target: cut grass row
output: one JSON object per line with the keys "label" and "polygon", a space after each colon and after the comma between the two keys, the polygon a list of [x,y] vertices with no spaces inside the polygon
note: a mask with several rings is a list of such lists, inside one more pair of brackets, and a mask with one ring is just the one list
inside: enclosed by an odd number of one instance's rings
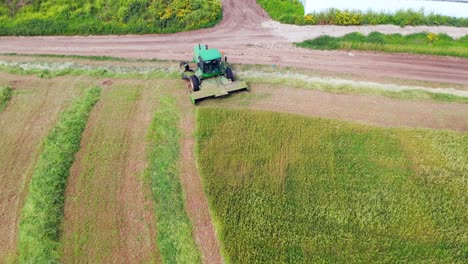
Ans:
{"label": "cut grass row", "polygon": [[44,263],[57,262],[59,255],[58,251],[59,229],[63,216],[64,193],[70,168],[74,160],[74,154],[79,150],[81,137],[91,110],[100,97],[100,88],[90,88],[85,91],[82,97],[77,100],[66,110],[61,115],[59,121],[44,141],[43,150],[36,165],[20,220],[19,233],[19,243],[20,261],[27,263]]}
{"label": "cut grass row", "polygon": [[242,78],[250,83],[274,85],[272,87],[279,87],[284,86],[305,89],[318,90],[330,93],[341,94],[377,95],[395,99],[406,100],[431,101],[442,102],[468,103],[468,97],[445,93],[434,92],[417,89],[412,89],[410,88],[398,91],[393,91],[388,89],[374,88],[370,85],[336,84],[332,82],[310,81],[305,79],[289,77],[282,77],[277,74],[274,75],[276,76],[266,77],[245,74]]}
{"label": "cut grass row", "polygon": [[0,73],[0,86],[11,85],[15,87],[12,98],[5,109],[0,114],[0,177],[1,181],[0,188],[0,213],[1,217],[0,234],[0,263],[17,263],[18,220],[28,191],[28,186],[38,159],[42,150],[43,141],[57,122],[60,112],[65,109],[77,98],[82,94],[82,87],[92,87],[95,83],[71,78],[43,79],[31,80],[31,79],[15,75]]}
{"label": "cut grass row", "polygon": [[466,219],[468,160],[468,134],[440,131],[378,128],[330,120],[316,119],[276,113],[202,108],[197,110],[197,146],[198,160],[205,187],[228,263],[346,263],[351,259],[356,262],[405,262],[464,263],[466,252],[468,226]]}
{"label": "cut grass row", "polygon": [[164,263],[201,263],[201,257],[192,236],[192,226],[185,210],[183,191],[179,180],[180,146],[180,142],[181,133],[178,127],[180,120],[180,115],[179,110],[176,104],[176,99],[172,97],[162,97],[160,101],[160,105],[155,115],[149,131],[148,138],[150,146],[149,159],[150,157],[150,164],[147,173],[147,177],[150,182],[153,195],[155,202],[155,210],[158,221],[158,236],[157,240],[159,249]]}
{"label": "cut grass row", "polygon": [[153,111],[155,102],[154,98],[160,83],[135,80],[115,80],[112,86],[103,89],[99,103],[91,113],[77,158],[71,169],[66,191],[64,210],[64,218],[60,239],[61,263],[108,263],[119,262],[136,263],[160,263],[160,258],[155,244],[156,238],[156,228],[149,189],[147,185],[143,184],[142,173],[145,167],[144,147],[146,130],[149,126],[148,115],[145,110]]}
{"label": "cut grass row", "polygon": [[[316,89],[333,93],[359,94],[368,95],[379,95],[395,99],[410,100],[423,100],[445,102],[455,102],[466,103],[468,100],[466,97],[443,93],[437,93],[423,90],[407,89],[400,91],[393,91],[370,87],[369,86],[363,87],[356,85],[336,84],[324,82],[312,82],[293,77],[278,77],[276,73],[274,77],[262,77],[257,74],[243,73],[240,70],[239,74],[242,78],[252,83],[262,83],[267,84],[292,86],[297,88]],[[0,71],[13,74],[26,75],[35,75],[42,78],[52,78],[62,76],[82,76],[112,78],[123,78],[151,80],[160,79],[177,79],[180,77],[178,71],[165,70],[158,70],[142,73],[137,71],[129,72],[118,72],[97,67],[86,69],[80,69],[68,68],[57,70],[53,70],[34,68],[23,69],[22,67],[4,64],[0,66]],[[99,57],[97,58],[89,58],[92,59],[101,60]]]}
{"label": "cut grass row", "polygon": [[6,107],[8,103],[11,98],[12,94],[12,90],[11,87],[7,86],[5,87],[0,87],[0,112],[2,112]]}
{"label": "cut grass row", "polygon": [[468,58],[468,35],[458,39],[454,39],[446,34],[437,34],[424,32],[412,34],[404,36],[400,34],[384,34],[377,32],[373,32],[366,36],[358,32],[350,33],[342,37],[332,37],[327,35],[295,44],[298,46],[306,48],[322,50],[335,50],[339,49],[350,50],[367,50],[394,53],[406,53],[450,56]]}

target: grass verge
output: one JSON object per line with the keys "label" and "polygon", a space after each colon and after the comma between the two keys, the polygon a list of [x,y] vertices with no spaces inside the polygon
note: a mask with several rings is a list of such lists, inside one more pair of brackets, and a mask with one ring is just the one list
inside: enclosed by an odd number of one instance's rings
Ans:
{"label": "grass verge", "polygon": [[202,108],[197,110],[197,149],[201,174],[225,252],[232,263],[345,263],[352,259],[357,262],[404,262],[463,263],[466,256],[466,233],[468,229],[466,218],[468,155],[466,145],[468,134],[442,131],[379,128],[329,120],[316,119],[278,113]]}
{"label": "grass verge", "polygon": [[434,14],[425,15],[423,10],[415,11],[410,9],[406,10],[400,10],[392,14],[381,12],[366,12],[332,9],[325,12],[306,14],[300,1],[296,0],[257,0],[258,4],[264,8],[271,18],[280,22],[289,24],[308,25],[323,25],[327,24],[334,25],[367,25],[390,24],[398,25],[403,27],[409,25],[413,26],[422,25],[436,26],[441,25],[463,27],[468,26],[468,18],[460,18],[445,16]]}
{"label": "grass verge", "polygon": [[0,87],[0,112],[2,112],[6,107],[8,103],[11,98],[12,94],[12,90],[10,86],[9,88],[8,86],[6,87]]}
{"label": "grass verge", "polygon": [[335,50],[339,49],[352,50],[367,50],[394,53],[408,53],[449,56],[468,58],[468,35],[456,40],[446,34],[437,34],[424,32],[412,34],[404,36],[400,34],[384,34],[377,32],[373,32],[366,36],[360,33],[350,33],[342,37],[332,37],[327,35],[295,44],[298,46],[306,48],[324,50]]}
{"label": "grass verge", "polygon": [[179,179],[179,171],[178,164],[179,160],[180,146],[179,142],[181,134],[178,128],[180,117],[175,98],[171,97],[163,97],[160,101],[160,106],[153,119],[148,136],[150,144],[150,150],[149,154],[150,164],[147,172],[147,176],[151,183],[151,187],[155,203],[155,210],[157,218],[158,234],[157,242],[164,263],[201,263],[201,258],[200,253],[195,244],[192,234],[192,226],[188,217],[185,211],[184,201],[182,188]]}
{"label": "grass verge", "polygon": [[80,142],[90,111],[100,97],[100,88],[90,88],[85,91],[83,96],[77,100],[66,110],[62,113],[58,122],[44,141],[44,148],[36,165],[20,220],[19,233],[19,240],[20,262],[29,263],[46,263],[57,262],[59,257],[58,251],[59,229],[63,216],[64,192],[70,168],[74,160],[74,154],[80,149]]}

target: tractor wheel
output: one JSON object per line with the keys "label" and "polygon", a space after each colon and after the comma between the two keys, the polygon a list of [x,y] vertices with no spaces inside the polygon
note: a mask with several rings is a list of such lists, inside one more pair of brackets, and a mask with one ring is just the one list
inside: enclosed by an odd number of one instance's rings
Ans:
{"label": "tractor wheel", "polygon": [[190,75],[190,81],[191,87],[193,92],[199,91],[200,82],[197,76],[196,75],[192,75],[191,77]]}
{"label": "tractor wheel", "polygon": [[189,71],[190,69],[189,70],[189,66],[188,62],[183,61],[181,62],[180,63],[180,69],[185,71]]}
{"label": "tractor wheel", "polygon": [[228,67],[226,70],[226,78],[232,81],[234,81],[234,76],[232,70]]}

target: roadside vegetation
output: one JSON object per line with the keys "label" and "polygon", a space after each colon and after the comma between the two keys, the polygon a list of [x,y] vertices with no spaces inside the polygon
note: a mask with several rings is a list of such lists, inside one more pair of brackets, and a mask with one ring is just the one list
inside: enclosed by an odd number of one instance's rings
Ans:
{"label": "roadside vegetation", "polygon": [[299,43],[296,43],[297,46],[313,49],[326,50],[335,50],[339,49],[350,50],[366,50],[386,52],[397,53],[408,53],[449,56],[468,58],[468,35],[458,39],[454,39],[446,34],[438,34],[425,32],[412,34],[404,36],[400,34],[384,34],[377,32],[373,32],[366,36],[360,33],[350,33],[342,37],[333,37],[326,35]]}
{"label": "roadside vegetation", "polygon": [[161,0],[120,0],[116,1],[106,0],[94,1],[90,0],[72,1],[32,0],[27,1],[5,0],[0,2],[0,35],[78,35],[101,34],[129,34],[170,33],[214,26],[222,17],[221,0],[194,0],[190,1],[182,0],[167,1]]}
{"label": "roadside vegetation", "polygon": [[5,87],[0,87],[0,112],[2,112],[6,107],[8,103],[11,98],[12,94],[12,90],[11,87],[7,86]]}
{"label": "roadside vegetation", "polygon": [[179,178],[180,148],[179,140],[180,142],[181,133],[178,128],[180,119],[180,114],[174,97],[165,96],[161,98],[159,108],[155,115],[149,130],[148,138],[150,146],[149,153],[150,164],[147,173],[147,177],[150,182],[153,195],[155,202],[155,210],[157,218],[158,234],[157,243],[164,263],[201,263],[201,256],[192,237],[192,226],[185,210],[184,200],[184,196]]}
{"label": "roadside vegetation", "polygon": [[468,18],[458,18],[438,15],[436,14],[425,15],[422,11],[404,10],[400,10],[394,14],[387,14],[383,12],[362,12],[332,9],[326,12],[309,14],[305,14],[302,4],[297,0],[257,0],[258,3],[267,11],[271,18],[280,22],[289,24],[308,25],[367,25],[390,24],[398,25],[403,27],[409,25],[413,26],[422,25],[434,26],[441,25],[463,27],[468,27]]}
{"label": "roadside vegetation", "polygon": [[70,168],[74,160],[74,156],[80,147],[80,142],[90,111],[98,100],[100,95],[100,88],[91,88],[84,91],[83,96],[75,101],[69,108],[62,113],[57,124],[48,135],[43,144],[43,150],[36,165],[29,187],[29,191],[20,217],[19,234],[19,244],[20,262],[27,263],[50,263],[58,261],[59,229],[63,216],[64,193]]}
{"label": "roadside vegetation", "polygon": [[466,257],[466,234],[468,230],[466,219],[468,156],[466,145],[468,134],[414,129],[389,129],[350,124],[345,122],[310,118],[278,113],[208,108],[198,108],[197,113],[197,151],[200,170],[226,258],[228,263],[325,263],[348,262],[350,258],[357,262],[406,262],[463,263]]}

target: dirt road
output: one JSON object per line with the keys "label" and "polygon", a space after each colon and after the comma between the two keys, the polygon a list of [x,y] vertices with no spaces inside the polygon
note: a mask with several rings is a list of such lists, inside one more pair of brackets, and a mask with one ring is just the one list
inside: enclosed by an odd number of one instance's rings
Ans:
{"label": "dirt road", "polygon": [[191,58],[192,46],[197,43],[204,43],[221,48],[233,62],[248,64],[270,64],[299,67],[370,76],[393,77],[405,79],[421,80],[461,84],[468,84],[468,59],[400,54],[384,54],[368,52],[353,52],[352,57],[345,51],[314,51],[293,47],[292,42],[315,37],[322,34],[341,35],[356,31],[367,33],[375,30],[387,33],[403,32],[408,33],[425,31],[444,32],[456,38],[468,34],[468,28],[434,27],[409,27],[402,29],[396,26],[367,26],[361,27],[315,26],[302,27],[291,25],[283,25],[271,20],[265,12],[257,5],[255,0],[223,0],[224,19],[214,28],[163,35],[88,36],[58,37],[0,37],[0,53],[48,54],[104,55],[121,57],[171,59],[180,60]]}

